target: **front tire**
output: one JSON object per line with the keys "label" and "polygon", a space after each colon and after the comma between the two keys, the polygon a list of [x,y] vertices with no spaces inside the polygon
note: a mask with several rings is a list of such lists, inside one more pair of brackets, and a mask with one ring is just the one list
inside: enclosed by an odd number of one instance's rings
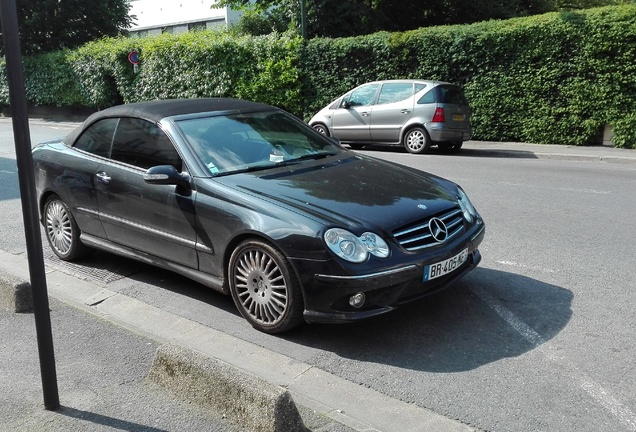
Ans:
{"label": "front tire", "polygon": [[265,242],[254,240],[247,240],[240,244],[233,252],[229,262],[228,275],[231,294],[235,304],[242,316],[255,328],[266,333],[280,333],[288,330],[300,324],[303,320],[304,303],[299,281],[294,271],[286,258],[277,250]]}
{"label": "front tire", "polygon": [[81,232],[67,204],[55,195],[48,198],[43,209],[44,219],[44,227],[46,231],[46,236],[49,244],[54,253],[62,260],[69,261],[79,258],[88,254],[91,250],[80,242],[80,236]]}
{"label": "front tire", "polygon": [[403,140],[403,144],[405,148],[409,153],[416,154],[420,154],[424,153],[428,151],[431,145],[431,140],[426,130],[422,128],[417,127],[409,130],[404,136]]}
{"label": "front tire", "polygon": [[330,135],[330,133],[328,129],[325,125],[321,123],[316,123],[318,124],[313,125],[313,127],[316,131],[325,136],[329,137]]}

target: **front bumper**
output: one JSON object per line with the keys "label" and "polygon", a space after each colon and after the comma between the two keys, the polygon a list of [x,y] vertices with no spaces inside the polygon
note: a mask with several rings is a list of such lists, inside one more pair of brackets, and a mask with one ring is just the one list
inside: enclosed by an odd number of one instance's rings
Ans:
{"label": "front bumper", "polygon": [[[424,267],[439,260],[439,256],[425,262],[416,260],[390,269],[358,275],[345,276],[316,271],[312,272],[306,267],[301,273],[313,275],[303,280],[305,299],[304,319],[309,323],[335,323],[356,321],[390,312],[401,305],[438,292],[450,286],[476,267],[481,260],[481,254],[477,248],[483,239],[486,228],[482,225],[468,241],[458,242],[446,251],[447,256],[452,256],[467,247],[469,251],[467,260],[461,266],[450,273],[431,281],[423,282]],[[357,309],[349,304],[349,299],[357,293],[364,293],[366,300],[363,306]]]}

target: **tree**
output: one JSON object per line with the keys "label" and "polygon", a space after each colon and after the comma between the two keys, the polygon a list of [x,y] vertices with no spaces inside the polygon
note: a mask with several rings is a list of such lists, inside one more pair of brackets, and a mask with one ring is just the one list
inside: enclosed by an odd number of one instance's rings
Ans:
{"label": "tree", "polygon": [[130,6],[128,0],[17,0],[18,18],[21,37],[21,45],[23,53],[27,55],[48,52],[68,48],[73,48],[105,36],[116,36],[125,32],[134,23],[135,17],[129,15]]}
{"label": "tree", "polygon": [[[342,37],[366,34],[381,30],[392,31],[404,31],[428,26],[460,24],[465,24],[492,19],[502,19],[539,14],[559,10],[567,10],[628,3],[634,3],[636,0],[445,0],[305,0],[307,7],[307,33],[309,37]],[[253,34],[253,28],[244,25],[247,20],[251,23],[258,22],[260,31],[276,28],[279,32],[284,27],[298,29],[300,21],[300,0],[220,0],[214,7],[229,7],[246,12],[244,21],[239,22],[239,29]]]}
{"label": "tree", "polygon": [[580,9],[584,9],[603,6],[617,5],[626,4],[632,4],[636,3],[636,0],[554,0],[555,8],[556,10],[563,11]]}
{"label": "tree", "polygon": [[[426,26],[468,23],[485,20],[529,15],[553,10],[552,0],[508,0],[504,2],[499,0],[319,0],[305,0],[307,5],[307,32],[309,37],[342,37],[366,34],[382,30],[393,31],[404,31]],[[246,11],[252,21],[258,13],[265,20],[276,17],[280,29],[280,18],[285,16],[290,28],[298,28],[300,20],[300,0],[220,0],[214,7],[230,7],[234,9]]]}

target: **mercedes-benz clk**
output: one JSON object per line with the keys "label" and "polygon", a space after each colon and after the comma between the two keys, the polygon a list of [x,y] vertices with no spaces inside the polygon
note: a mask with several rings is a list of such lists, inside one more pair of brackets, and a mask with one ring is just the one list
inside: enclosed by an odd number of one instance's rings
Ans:
{"label": "mercedes-benz clk", "polygon": [[361,154],[345,148],[281,109],[247,100],[219,99],[166,100],[116,106],[96,112],[66,138],[40,144],[32,150],[41,219],[51,249],[63,260],[75,260],[97,248],[178,272],[201,284],[231,295],[240,312],[253,327],[268,333],[280,333],[303,323],[342,323],[372,317],[445,288],[476,267],[481,258],[478,248],[485,234],[484,221],[459,185],[428,173]]}

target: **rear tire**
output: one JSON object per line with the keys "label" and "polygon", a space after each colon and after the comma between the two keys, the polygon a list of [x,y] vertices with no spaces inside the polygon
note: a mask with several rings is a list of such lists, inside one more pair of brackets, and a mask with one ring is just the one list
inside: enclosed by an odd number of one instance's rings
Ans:
{"label": "rear tire", "polygon": [[417,127],[409,130],[404,136],[403,141],[403,145],[408,152],[414,154],[421,154],[427,152],[430,148],[431,144],[431,140],[426,130],[422,128]]}
{"label": "rear tire", "polygon": [[67,204],[63,201],[56,194],[47,199],[43,209],[44,219],[44,227],[46,231],[46,236],[49,244],[54,253],[62,260],[69,261],[88,255],[92,250],[80,242],[80,230]]}
{"label": "rear tire", "polygon": [[274,334],[287,331],[303,322],[304,301],[299,281],[293,269],[286,258],[277,250],[267,243],[257,240],[246,240],[235,249],[230,258],[228,270],[228,277],[231,294],[235,304],[242,316],[255,328],[266,333]]}

